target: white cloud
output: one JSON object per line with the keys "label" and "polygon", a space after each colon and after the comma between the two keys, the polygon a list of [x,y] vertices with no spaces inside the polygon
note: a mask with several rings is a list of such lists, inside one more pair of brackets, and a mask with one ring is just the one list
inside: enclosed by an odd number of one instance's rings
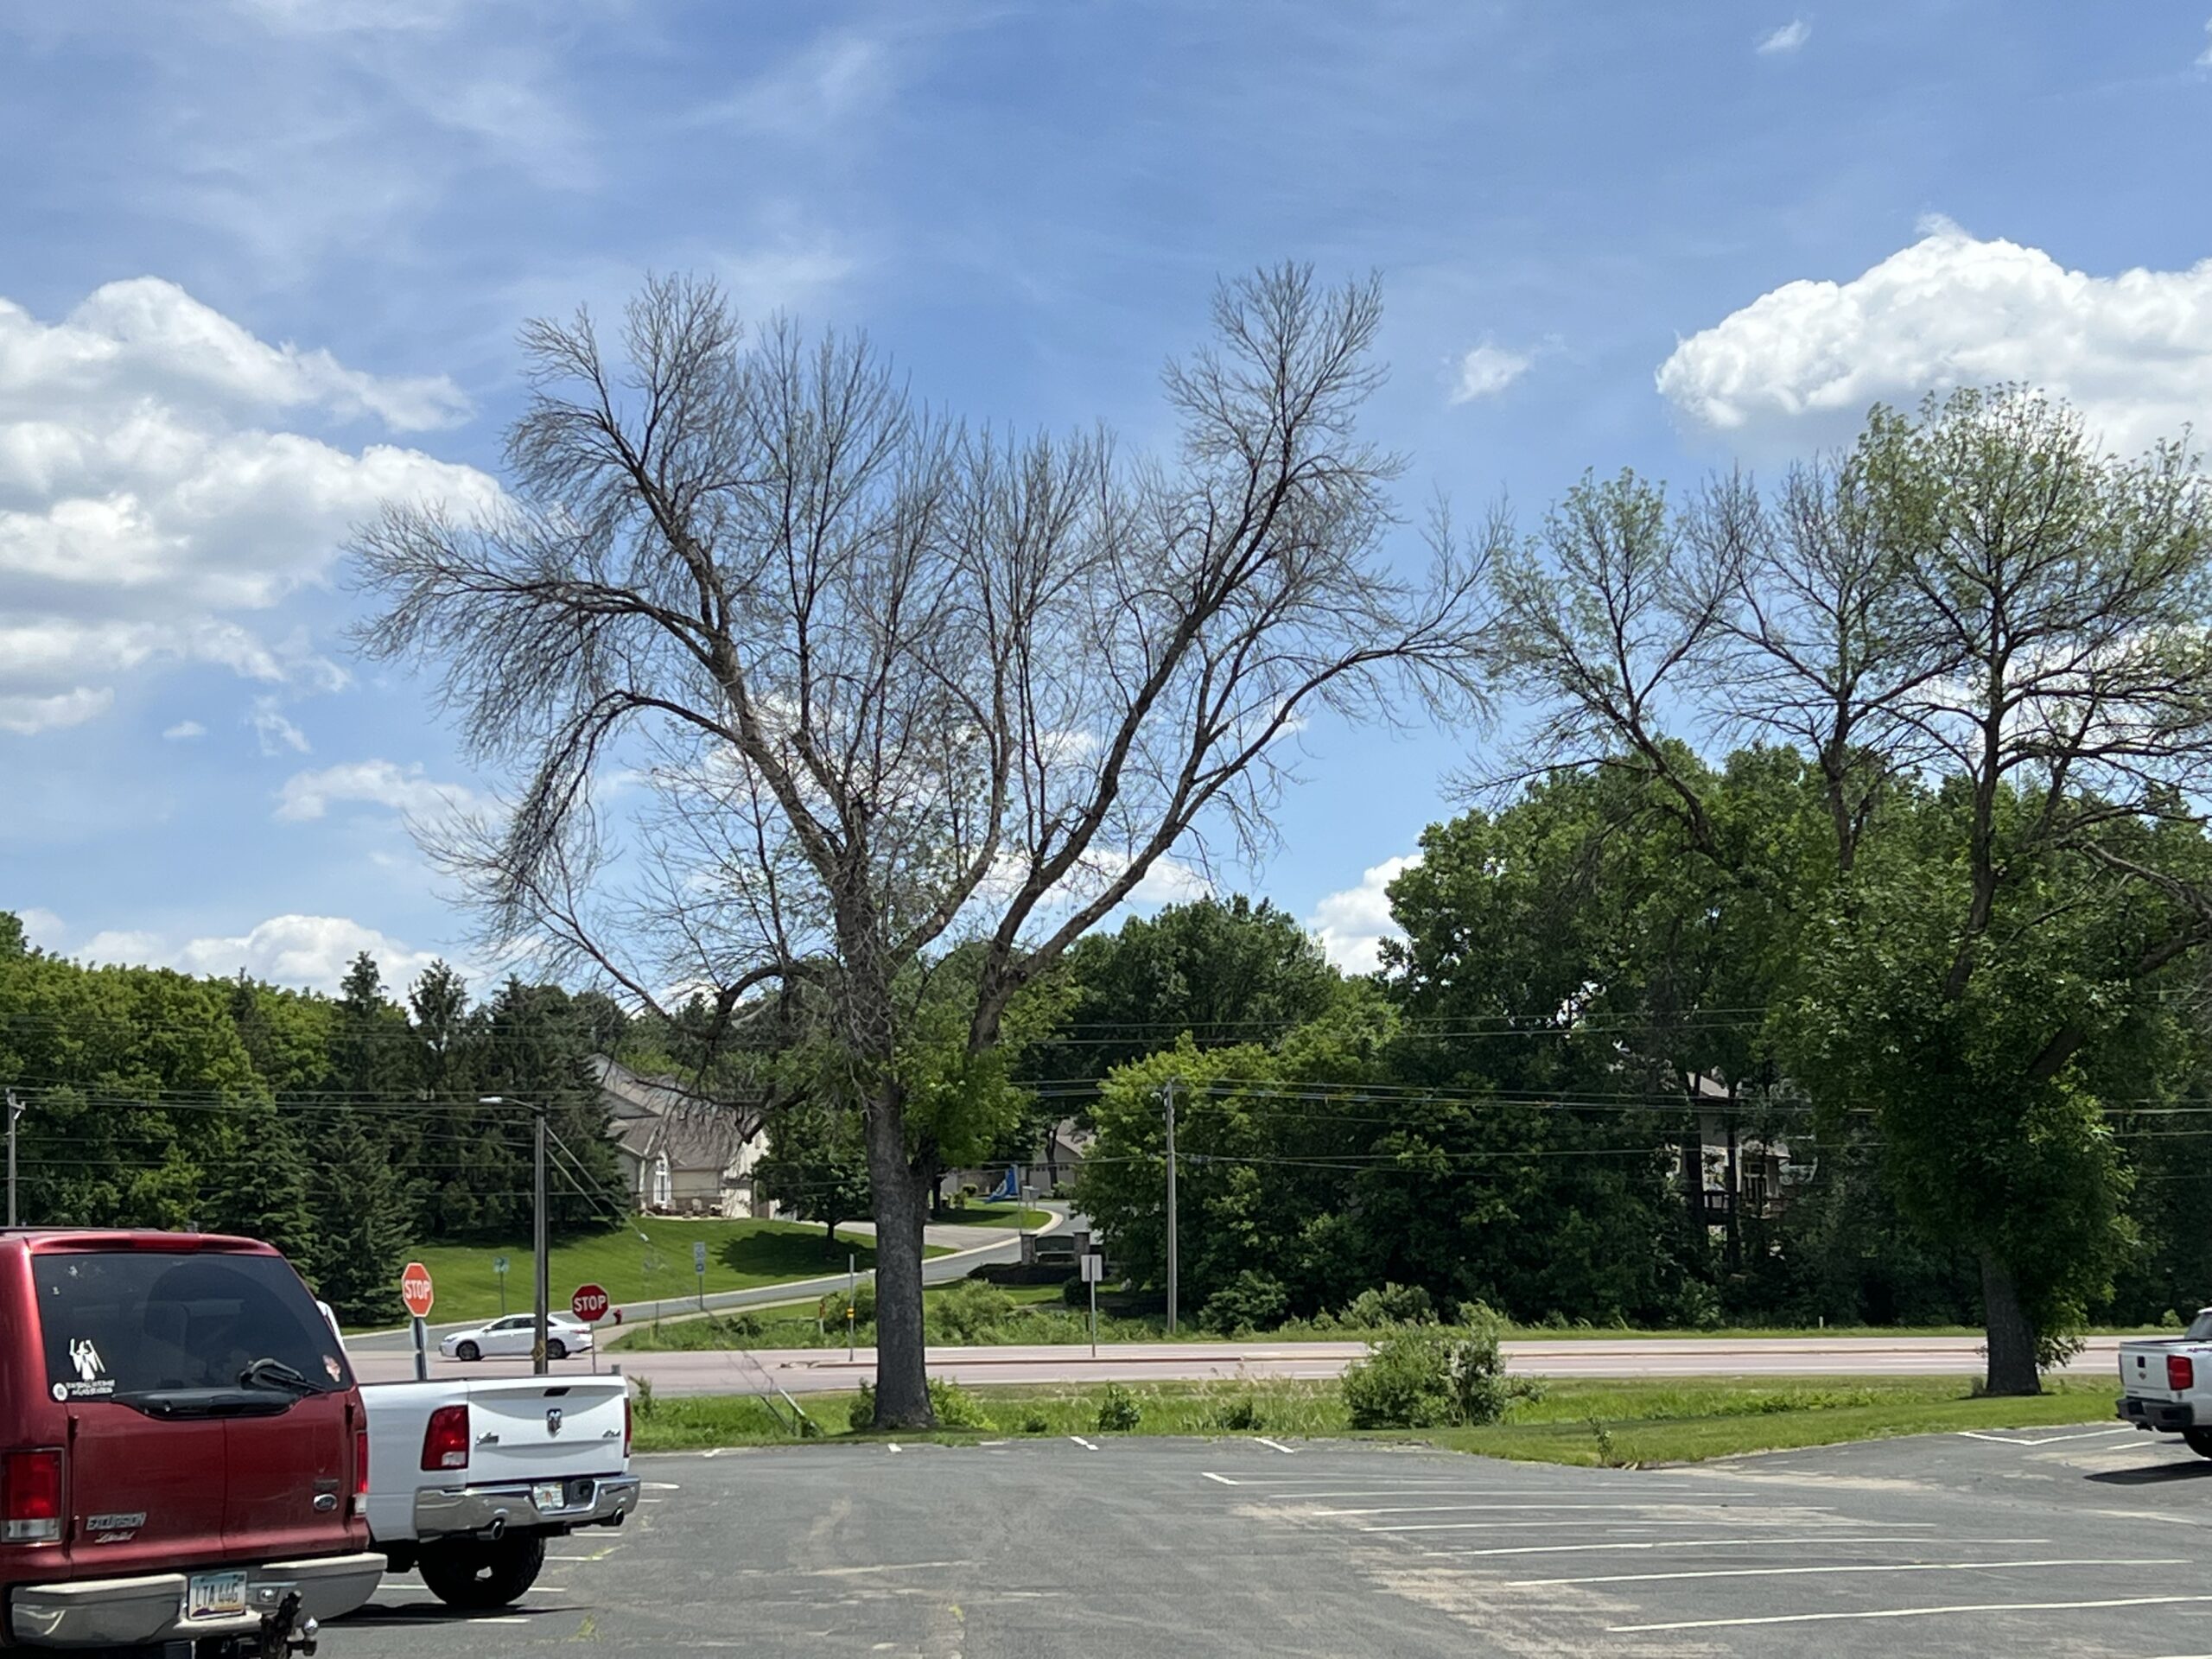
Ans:
{"label": "white cloud", "polygon": [[107,711],[113,702],[113,688],[79,688],[48,696],[0,692],[0,730],[22,736],[80,725]]}
{"label": "white cloud", "polygon": [[269,423],[372,421],[399,431],[449,424],[469,412],[466,398],[443,377],[384,378],[345,365],[327,352],[268,343],[168,282],[140,277],[101,287],[60,321],[48,324],[0,298],[0,581],[10,598],[0,631],[0,706],[13,709],[6,729],[21,730],[26,708],[98,714],[123,676],[174,664],[216,664],[249,679],[324,690],[343,683],[344,671],[315,652],[302,633],[274,643],[236,613],[265,612],[323,576],[349,529],[386,499],[448,502],[460,511],[496,505],[499,489],[485,474],[385,442],[353,449]]}
{"label": "white cloud", "polygon": [[[2212,68],[2212,43],[2209,43],[2195,60],[2196,67]],[[2212,21],[2208,21],[2204,28],[2209,37],[2212,35]]]}
{"label": "white cloud", "polygon": [[700,124],[726,124],[744,131],[785,137],[806,138],[832,130],[864,109],[880,104],[890,92],[890,58],[883,41],[847,29],[825,34],[792,58],[750,79],[728,96],[696,111],[692,119]]}
{"label": "white cloud", "polygon": [[1154,863],[1132,891],[1127,903],[1140,907],[1155,907],[1195,902],[1209,896],[1213,888],[1201,871],[1175,858],[1163,857]]}
{"label": "white cloud", "polygon": [[164,741],[188,741],[200,739],[207,735],[207,728],[197,720],[184,720],[165,729],[161,734]]}
{"label": "white cloud", "polygon": [[66,935],[66,927],[61,918],[51,910],[34,906],[17,910],[16,914],[23,928],[26,939],[32,946],[48,950],[57,950]]}
{"label": "white cloud", "polygon": [[1802,280],[1784,284],[1680,344],[1656,372],[1657,389],[1689,420],[1746,450],[1787,450],[1847,438],[1875,401],[1911,404],[1927,391],[2023,380],[2071,401],[2112,447],[2132,453],[2193,423],[2200,433],[2212,428],[2212,259],[2174,272],[2136,269],[2109,278],[2065,269],[2044,251],[2000,239],[1980,240],[1947,220],[1928,220],[1922,238],[1847,282]]}
{"label": "white cloud", "polygon": [[486,803],[466,786],[436,783],[428,779],[421,764],[404,767],[389,760],[372,760],[301,772],[287,780],[279,792],[275,815],[281,821],[298,823],[322,819],[334,804],[354,803],[378,806],[425,821],[446,819],[481,808]]}
{"label": "white cloud", "polygon": [[272,699],[257,699],[254,709],[245,721],[256,733],[259,753],[265,757],[276,757],[285,753],[308,753],[312,747],[306,734],[276,707]]}
{"label": "white cloud", "polygon": [[377,960],[388,985],[404,985],[437,959],[435,953],[415,951],[375,930],[347,918],[287,914],[265,919],[243,936],[197,938],[174,944],[156,933],[134,931],[103,931],[72,954],[89,962],[168,966],[194,975],[228,976],[240,972],[278,984],[334,992],[354,957],[365,950]]}
{"label": "white cloud", "polygon": [[1386,888],[1397,876],[1421,861],[1417,854],[1390,858],[1364,871],[1360,885],[1324,896],[1305,924],[1332,963],[1349,973],[1372,973],[1380,964],[1379,949],[1383,939],[1404,937],[1392,917]]}
{"label": "white cloud", "polygon": [[1467,352],[1459,362],[1457,380],[1448,402],[1454,406],[1500,392],[1526,372],[1533,362],[1531,356],[1505,349],[1486,340]]}
{"label": "white cloud", "polygon": [[1811,33],[1811,25],[1806,19],[1799,18],[1775,29],[1760,39],[1754,50],[1761,55],[1779,55],[1795,53],[1806,44]]}

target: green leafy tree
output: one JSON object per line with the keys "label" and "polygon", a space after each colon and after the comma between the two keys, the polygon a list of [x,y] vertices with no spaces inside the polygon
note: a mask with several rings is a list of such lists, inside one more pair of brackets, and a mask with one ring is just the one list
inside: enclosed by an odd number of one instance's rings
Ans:
{"label": "green leafy tree", "polygon": [[311,1274],[319,1293],[349,1325],[390,1325],[405,1318],[397,1283],[413,1240],[414,1209],[385,1149],[354,1113],[340,1113],[322,1141],[310,1185],[311,1200],[319,1223],[320,1243],[311,1257]]}
{"label": "green leafy tree", "polygon": [[770,1120],[768,1150],[754,1166],[756,1191],[800,1219],[824,1224],[828,1246],[835,1246],[836,1227],[842,1222],[868,1216],[870,1207],[868,1162],[858,1122],[850,1111],[804,1101],[780,1110]]}

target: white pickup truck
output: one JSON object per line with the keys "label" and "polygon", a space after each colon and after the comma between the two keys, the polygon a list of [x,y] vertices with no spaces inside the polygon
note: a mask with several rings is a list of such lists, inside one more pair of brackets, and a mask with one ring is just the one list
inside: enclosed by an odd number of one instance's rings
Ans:
{"label": "white pickup truck", "polygon": [[[618,1374],[364,1384],[369,1458],[367,1515],[372,1547],[396,1573],[417,1569],[432,1593],[456,1608],[483,1609],[512,1604],[529,1590],[542,1568],[547,1540],[585,1527],[620,1526],[639,1503],[639,1482],[628,1472],[632,1421],[628,1382]],[[320,1305],[335,1332],[339,1322],[327,1305]]]}
{"label": "white pickup truck", "polygon": [[2179,1433],[2191,1451],[2212,1459],[2212,1307],[2200,1311],[2183,1333],[2177,1338],[2132,1339],[2120,1343],[2118,1362],[2121,1394],[2117,1404],[2117,1416],[2141,1429]]}
{"label": "white pickup truck", "polygon": [[418,1570],[431,1592],[455,1607],[482,1609],[511,1604],[528,1590],[542,1567],[547,1540],[584,1527],[620,1526],[637,1505],[640,1484],[629,1473],[630,1408],[627,1381],[619,1376],[561,1376],[365,1384],[370,1464],[367,1514],[373,1548],[386,1555],[392,1571]]}

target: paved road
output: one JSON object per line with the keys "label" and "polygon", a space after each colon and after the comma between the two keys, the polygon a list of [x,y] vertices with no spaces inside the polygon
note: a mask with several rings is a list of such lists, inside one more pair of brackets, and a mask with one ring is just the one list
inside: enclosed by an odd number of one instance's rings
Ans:
{"label": "paved road", "polygon": [[[982,1264],[1020,1260],[1020,1234],[1014,1229],[946,1226],[926,1229],[928,1243],[950,1245],[954,1254],[925,1259],[923,1274],[925,1285],[957,1281]],[[709,1311],[722,1311],[810,1300],[845,1289],[846,1275],[842,1273],[738,1291],[711,1293],[703,1300]],[[404,1329],[347,1336],[346,1349],[356,1357],[383,1354],[412,1356],[411,1332]],[[700,1304],[696,1297],[674,1296],[658,1301],[617,1304],[626,1323],[652,1317],[656,1309],[696,1311]],[[482,1319],[453,1323],[433,1323],[429,1329],[432,1347],[443,1335],[483,1323]],[[555,1306],[564,1311],[572,1287],[556,1288]],[[1037,1232],[1051,1233],[1067,1224],[1065,1215]]]}
{"label": "paved road", "polygon": [[[1711,1339],[1640,1338],[1507,1342],[1510,1369],[1525,1374],[1573,1377],[1727,1375],[1789,1376],[1975,1375],[1984,1369],[1978,1342],[1969,1338],[1885,1338]],[[1095,1361],[1084,1346],[940,1348],[929,1351],[931,1374],[967,1383],[1033,1386],[1080,1382],[1334,1377],[1366,1350],[1360,1343],[1255,1343],[1108,1344]],[[863,1347],[850,1363],[842,1350],[765,1350],[741,1356],[718,1352],[627,1354],[617,1346],[606,1357],[667,1395],[757,1391],[765,1372],[790,1394],[849,1390],[874,1374],[874,1351]],[[2094,1338],[2069,1368],[2077,1375],[2113,1376],[2118,1338]],[[411,1374],[408,1357],[357,1351],[359,1367],[366,1381],[397,1380]],[[486,1361],[468,1369],[439,1360],[433,1368],[440,1375],[522,1374],[527,1361]],[[584,1362],[569,1362],[565,1370],[588,1370]]]}
{"label": "paved road", "polygon": [[2212,1467],[2163,1440],[2101,1427],[1979,1436],[1935,1436],[1646,1472],[1564,1469],[1343,1443],[1160,1440],[1100,1437],[969,1447],[843,1446],[640,1459],[645,1503],[628,1529],[561,1541],[537,1588],[509,1613],[466,1621],[439,1610],[413,1578],[391,1579],[368,1609],[327,1629],[327,1659],[448,1659],[589,1651],[618,1659],[710,1651],[740,1659],[887,1655],[928,1659],[1273,1659],[1276,1656],[2059,1656],[2083,1659],[2212,1654]]}

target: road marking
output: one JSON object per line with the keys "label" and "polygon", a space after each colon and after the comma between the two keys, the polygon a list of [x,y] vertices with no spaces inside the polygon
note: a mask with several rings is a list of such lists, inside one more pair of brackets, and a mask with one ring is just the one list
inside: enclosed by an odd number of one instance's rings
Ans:
{"label": "road marking", "polygon": [[1877,1563],[1694,1570],[1681,1572],[1550,1578],[1503,1582],[1499,1588],[1529,1588],[1751,1577],[1801,1576],[1819,1574],[1937,1572],[2010,1568],[2088,1567],[2188,1564],[2184,1560],[2051,1559],[1943,1562]]}
{"label": "road marking", "polygon": [[2029,1438],[2022,1438],[2015,1433],[1969,1431],[1958,1431],[1961,1437],[2006,1445],[2025,1447],[2035,1447],[2112,1435],[2137,1433],[2133,1425],[2123,1424],[2109,1428],[2102,1428],[2087,1432]]}
{"label": "road marking", "polygon": [[896,1454],[901,1452],[901,1446],[897,1443],[889,1443],[888,1449],[891,1453]]}
{"label": "road marking", "polygon": [[1767,1616],[1649,1624],[1607,1627],[1607,1633],[1640,1633],[1687,1630],[1726,1628],[1865,1619],[1890,1619],[1962,1614],[2037,1611],[2071,1611],[2212,1602],[2212,1595],[2169,1595],[2062,1602],[1982,1604]]}
{"label": "road marking", "polygon": [[[1432,1557],[1461,1558],[1589,1553],[1598,1551],[1639,1551],[1702,1548],[1721,1547],[1756,1547],[1802,1548],[1834,1545],[1876,1545],[1894,1548],[1916,1548],[1936,1541],[1924,1539],[1814,1535],[1802,1537],[1669,1539],[1548,1546],[1522,1546],[1427,1550],[1421,1554]],[[2048,1544],[2051,1540],[2037,1538],[1982,1539],[1948,1538],[1941,1541],[1951,1545],[2018,1546]]]}
{"label": "road marking", "polygon": [[1295,1455],[1294,1449],[1266,1437],[1257,1437],[1257,1443],[1269,1447],[1285,1455]]}
{"label": "road marking", "polygon": [[938,1571],[970,1567],[972,1561],[932,1560],[907,1563],[893,1563],[843,1567],[808,1570],[802,1577],[838,1577],[911,1571]]}
{"label": "road marking", "polygon": [[1737,1512],[1834,1513],[1832,1507],[1783,1505],[1764,1510],[1758,1507],[1689,1503],[1667,1497],[1642,1503],[1545,1503],[1471,1502],[1461,1503],[1389,1506],[1352,1509],[1315,1510],[1309,1512],[1315,1516],[1340,1517],[1402,1514],[1425,1514],[1471,1511],[1568,1509],[1578,1510],[1723,1509]]}
{"label": "road marking", "polygon": [[677,1491],[683,1490],[679,1484],[664,1482],[646,1481],[642,1484],[645,1490],[662,1491]]}
{"label": "road marking", "polygon": [[1210,1471],[1201,1471],[1204,1478],[1224,1485],[1234,1486],[1243,1484],[1243,1483],[1219,1474]]}
{"label": "road marking", "polygon": [[481,1616],[467,1618],[464,1622],[471,1624],[526,1624],[531,1621],[524,1616]]}
{"label": "road marking", "polygon": [[1076,1444],[1088,1451],[1096,1452],[1099,1450],[1098,1446],[1080,1436],[1071,1434],[1069,1438]]}

